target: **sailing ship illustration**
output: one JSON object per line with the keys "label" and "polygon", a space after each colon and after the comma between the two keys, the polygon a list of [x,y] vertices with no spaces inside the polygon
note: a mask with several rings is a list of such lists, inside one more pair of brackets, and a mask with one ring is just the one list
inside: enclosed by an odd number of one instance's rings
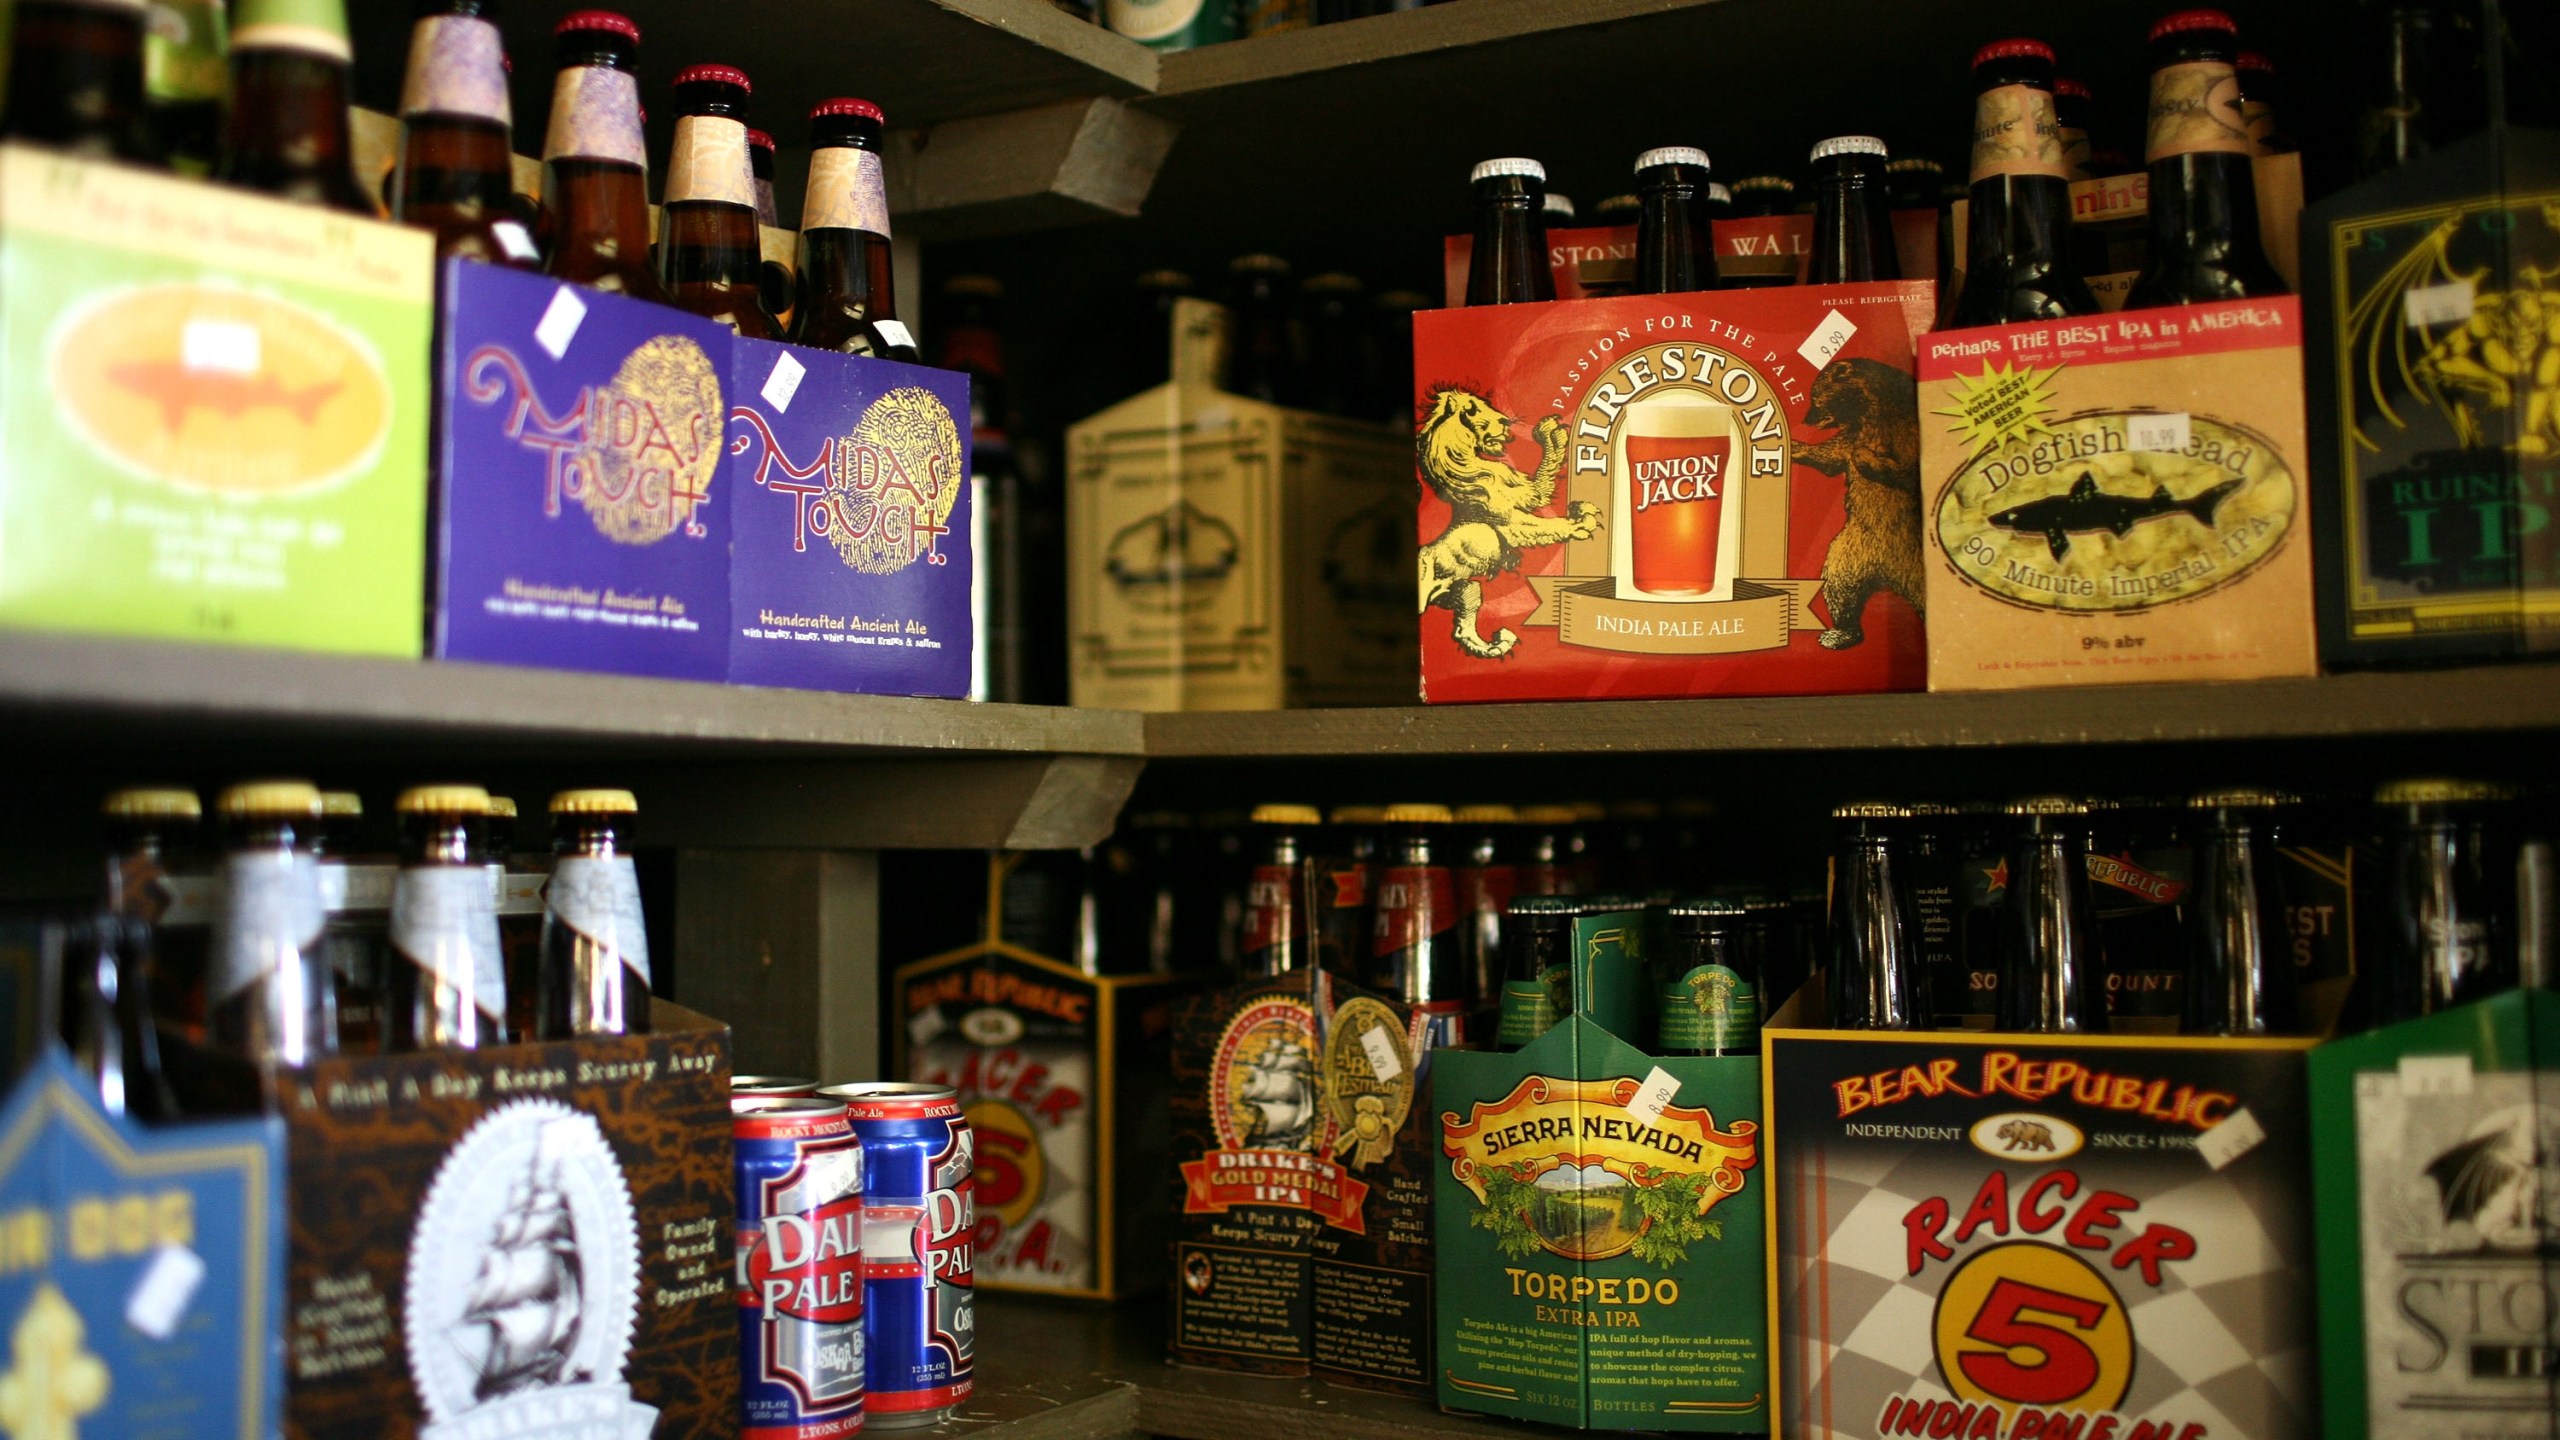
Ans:
{"label": "sailing ship illustration", "polygon": [[1295,1034],[1269,1041],[1246,1062],[1234,1102],[1246,1144],[1257,1148],[1308,1149],[1320,1113],[1315,1060],[1308,1046]]}
{"label": "sailing ship illustration", "polygon": [[450,1336],[476,1372],[475,1399],[482,1403],[524,1391],[583,1382],[593,1378],[576,1368],[574,1355],[585,1309],[575,1221],[559,1178],[559,1164],[538,1144],[524,1174],[514,1181]]}

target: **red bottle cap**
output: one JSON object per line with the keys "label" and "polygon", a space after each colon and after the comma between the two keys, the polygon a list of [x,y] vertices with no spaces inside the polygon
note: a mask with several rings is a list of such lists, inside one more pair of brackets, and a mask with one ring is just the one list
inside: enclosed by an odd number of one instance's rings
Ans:
{"label": "red bottle cap", "polygon": [[2236,35],[2238,27],[2231,17],[2222,11],[2210,9],[2196,9],[2172,13],[2155,22],[2149,33],[2149,39],[2156,41],[2175,33],[2194,30],[2219,30]]}
{"label": "red bottle cap", "polygon": [[747,133],[748,144],[752,147],[773,152],[776,148],[776,143],[773,137],[766,132],[756,129],[750,128]]}
{"label": "red bottle cap", "polygon": [[733,85],[752,95],[752,86],[744,70],[724,64],[697,64],[679,70],[672,81],[673,85],[681,87],[690,84],[707,83]]}
{"label": "red bottle cap", "polygon": [[2069,78],[2058,78],[2053,86],[2057,96],[2070,96],[2081,99],[2092,99],[2092,93],[2086,84],[2080,80]]}
{"label": "red bottle cap", "polygon": [[881,108],[873,102],[860,98],[841,97],[820,101],[809,113],[809,119],[843,116],[859,117],[884,122],[885,118]]}
{"label": "red bottle cap", "polygon": [[2030,58],[2041,59],[2049,62],[2054,59],[2054,51],[2050,45],[2042,41],[2028,38],[2011,38],[1987,44],[1976,52],[1971,65],[1977,68],[1992,61],[2001,59]]}
{"label": "red bottle cap", "polygon": [[555,28],[555,35],[583,32],[603,32],[622,36],[636,46],[641,42],[641,32],[636,23],[620,13],[602,10],[581,10],[573,12],[562,19]]}

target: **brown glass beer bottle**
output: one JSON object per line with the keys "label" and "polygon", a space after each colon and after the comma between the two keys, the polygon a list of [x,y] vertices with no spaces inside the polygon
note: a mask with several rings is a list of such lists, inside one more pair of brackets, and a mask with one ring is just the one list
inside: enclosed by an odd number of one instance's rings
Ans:
{"label": "brown glass beer bottle", "polygon": [[351,55],[343,0],[239,0],[232,35],[232,93],[223,151],[214,179],[293,201],[376,218],[382,210],[354,177],[349,115]]}
{"label": "brown glass beer bottle", "polygon": [[1971,161],[1967,275],[1949,316],[1952,327],[1968,327],[2094,314],[2099,305],[2069,257],[2069,172],[2055,109],[2053,51],[2040,40],[2008,39],[1985,46],[1974,56],[1973,73],[1977,94]]}
{"label": "brown glass beer bottle", "polygon": [[401,863],[390,910],[385,1050],[472,1049],[506,1042],[506,988],[500,940],[484,839],[489,798],[481,786],[439,785],[409,789],[396,801],[402,829]]}
{"label": "brown glass beer bottle", "polygon": [[540,260],[530,232],[514,212],[510,102],[495,0],[419,0],[401,101],[402,147],[392,189],[392,218],[436,233],[439,260],[457,257],[518,268],[534,268]]}
{"label": "brown glass beer bottle", "polygon": [[592,789],[560,792],[549,803],[555,827],[553,871],[546,892],[538,998],[539,1039],[647,1032],[650,1028],[650,960],[635,868],[623,834],[638,810],[635,798],[625,790]]}
{"label": "brown glass beer bottle", "polygon": [[1848,1030],[1915,1030],[1929,1028],[1922,954],[1902,862],[1899,830],[1909,818],[1903,806],[1861,801],[1834,808],[1833,815],[1842,827],[1834,865],[1827,931],[1826,992],[1832,1028]]}
{"label": "brown glass beer bottle", "polygon": [[2251,162],[2252,147],[2236,74],[2237,31],[2228,14],[2200,9],[2172,13],[2151,28],[2153,68],[2146,150],[2148,169],[2148,239],[2144,266],[2126,298],[2126,310],[2288,293],[2263,252]]}
{"label": "brown glass beer bottle", "polygon": [[18,0],[9,23],[6,104],[0,115],[0,136],[93,159],[147,162],[154,160],[145,123],[144,79],[145,7],[141,0]]}
{"label": "brown glass beer bottle", "polygon": [[811,160],[798,244],[799,298],[791,341],[805,346],[913,363],[921,359],[913,335],[895,318],[893,265],[883,166],[882,111],[868,99],[838,98],[820,102],[810,113]]}
{"label": "brown glass beer bottle", "polygon": [[2086,805],[2066,798],[2038,798],[2011,803],[2005,810],[2018,827],[2010,846],[1997,1029],[2017,1033],[2104,1034],[2107,1029],[2101,942],[2089,889]]}
{"label": "brown glass beer bottle", "polygon": [[752,87],[745,72],[727,65],[700,64],[678,71],[674,84],[678,115],[664,195],[658,253],[660,277],[673,303],[751,339],[782,339],[760,296],[761,246],[744,116]]}
{"label": "brown glass beer bottle", "polygon": [[337,1052],[336,998],[324,940],[325,913],[311,843],[320,815],[320,793],[305,782],[273,781],[234,786],[222,794],[216,806],[229,831],[208,982],[208,1029],[213,1043],[259,1064],[305,1065]]}
{"label": "brown glass beer bottle", "polygon": [[1711,229],[1702,207],[1711,164],[1705,151],[1690,147],[1660,147],[1643,152],[1635,163],[1639,208],[1632,294],[1685,293],[1716,288],[1718,282]]}
{"label": "brown glass beer bottle", "polygon": [[1887,146],[1872,136],[1839,136],[1817,143],[1811,153],[1816,206],[1807,284],[1827,284],[1901,279],[1886,188]]}
{"label": "brown glass beer bottle", "polygon": [[1553,300],[1555,293],[1543,211],[1545,170],[1533,159],[1506,157],[1480,162],[1469,175],[1476,213],[1465,304],[1473,306]]}
{"label": "brown glass beer bottle", "polygon": [[609,11],[583,10],[565,17],[556,28],[558,68],[545,142],[543,200],[549,249],[545,273],[559,279],[660,304],[670,300],[650,263],[646,159],[635,70],[641,31],[630,19]]}

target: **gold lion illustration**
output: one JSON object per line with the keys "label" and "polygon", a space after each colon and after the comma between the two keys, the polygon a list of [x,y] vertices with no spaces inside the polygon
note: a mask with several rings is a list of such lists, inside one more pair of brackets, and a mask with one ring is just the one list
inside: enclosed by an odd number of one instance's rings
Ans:
{"label": "gold lion illustration", "polygon": [[2508,292],[2479,290],[2468,321],[2438,338],[2412,370],[2416,378],[2446,394],[2457,432],[2465,445],[2478,445],[2491,429],[2487,412],[2523,411],[2515,443],[2518,454],[2540,457],[2560,449],[2560,291],[2545,284],[2552,277],[2528,265],[2517,272],[2518,288]]}
{"label": "gold lion illustration", "polygon": [[1489,641],[1477,629],[1484,580],[1517,568],[1526,550],[1596,535],[1601,527],[1601,507],[1589,501],[1572,501],[1562,517],[1536,513],[1552,502],[1565,457],[1567,428],[1561,417],[1544,417],[1533,429],[1542,456],[1534,474],[1524,475],[1507,462],[1515,420],[1502,414],[1488,399],[1459,386],[1436,387],[1416,441],[1419,463],[1426,484],[1452,508],[1446,530],[1419,550],[1419,611],[1436,604],[1453,611],[1453,637],[1462,650],[1476,658],[1499,659],[1516,646],[1517,634],[1504,627]]}

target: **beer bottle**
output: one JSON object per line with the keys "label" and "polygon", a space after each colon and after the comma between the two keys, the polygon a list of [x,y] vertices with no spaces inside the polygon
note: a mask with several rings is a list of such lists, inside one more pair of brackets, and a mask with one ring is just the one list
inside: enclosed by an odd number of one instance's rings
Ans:
{"label": "beer bottle", "polygon": [[1667,945],[1650,960],[1658,1020],[1657,1055],[1726,1056],[1757,1054],[1764,1011],[1765,976],[1751,968],[1739,939],[1746,907],[1729,898],[1676,901],[1667,907]]}
{"label": "beer bottle", "polygon": [[2087,862],[2092,910],[2105,963],[2104,983],[2111,1030],[2120,1033],[2174,1034],[2185,1008],[2180,988],[2188,968],[2184,952],[2187,933],[2183,906],[2191,881],[2189,845],[2180,830],[2181,808],[2176,802],[2145,798],[2092,800],[2086,802],[2091,841]]}
{"label": "beer bottle", "polygon": [[2095,178],[2092,168],[2094,98],[2090,88],[2081,80],[2059,76],[2054,82],[2055,114],[2068,179],[2076,182]]}
{"label": "beer bottle", "polygon": [[2250,138],[2252,156],[2290,153],[2297,148],[2293,141],[2281,131],[2278,116],[2281,80],[2274,62],[2263,53],[2243,50],[2236,56],[2235,67],[2241,94],[2243,115]]}
{"label": "beer bottle", "polygon": [[1950,324],[1958,328],[2093,314],[2099,306],[2069,258],[2069,175],[2054,107],[2052,49],[2039,40],[2010,38],[1981,48],[1972,61],[1977,95],[1970,174],[1967,275],[1950,313]]}
{"label": "beer bottle", "polygon": [[1542,204],[1542,214],[1545,221],[1550,227],[1561,225],[1572,226],[1576,220],[1576,206],[1569,197],[1557,192],[1550,191],[1544,197]]}
{"label": "beer bottle", "polygon": [[1811,152],[1815,198],[1813,245],[1807,277],[1808,284],[1835,284],[1900,279],[1900,265],[1894,239],[1886,185],[1887,148],[1882,140],[1869,136],[1837,136],[1818,143]]}
{"label": "beer bottle", "polygon": [[1782,176],[1760,175],[1736,179],[1729,188],[1733,219],[1771,218],[1792,214],[1797,210],[1796,187],[1792,180]]}
{"label": "beer bottle", "polygon": [[1848,1030],[1914,1030],[1927,1028],[1925,987],[1897,834],[1908,818],[1903,806],[1862,801],[1837,807],[1832,812],[1842,831],[1834,857],[1828,930],[1827,999],[1833,1028]]}
{"label": "beer bottle", "polygon": [[1956,833],[1961,865],[1956,948],[1963,977],[1951,993],[1940,991],[1933,997],[1943,1028],[1988,1029],[1995,1025],[2004,944],[2004,919],[2010,876],[2002,807],[1990,801],[1970,800],[1957,803]]}
{"label": "beer bottle", "polygon": [[2416,779],[2385,783],[2374,793],[2383,831],[2373,916],[2375,944],[2359,947],[2358,966],[2375,979],[2374,1018],[2381,1025],[2416,1018],[2514,989],[2518,981],[2511,913],[2512,867],[2496,855],[2488,820],[2497,789],[2484,783],[2446,779]]}
{"label": "beer bottle", "polygon": [[1715,288],[1718,282],[1711,230],[1701,211],[1700,202],[1711,164],[1706,152],[1690,147],[1663,147],[1646,151],[1638,157],[1635,171],[1640,201],[1637,229],[1633,294],[1687,293]]}
{"label": "beer bottle", "polygon": [[1240,970],[1245,979],[1272,978],[1310,964],[1313,953],[1309,922],[1310,835],[1321,823],[1320,813],[1312,807],[1292,804],[1263,804],[1252,810],[1253,854],[1245,897]]}
{"label": "beer bottle", "polygon": [[1454,881],[1444,850],[1453,816],[1447,807],[1434,804],[1399,804],[1386,807],[1382,822],[1385,833],[1379,867],[1368,986],[1427,1013],[1455,1017],[1463,1012],[1467,998],[1467,980],[1458,950]]}
{"label": "beer bottle", "polygon": [[2560,990],[2560,855],[2556,850],[2549,817],[2553,813],[2547,788],[2532,804],[2520,807],[2523,824],[2516,838],[2516,948],[2519,985],[2532,988]]}
{"label": "beer bottle", "polygon": [[640,29],[624,15],[587,9],[566,16],[556,27],[557,72],[544,149],[543,207],[549,251],[544,271],[554,278],[659,304],[670,300],[650,263],[646,160],[636,76]]}
{"label": "beer bottle", "polygon": [[820,102],[810,113],[811,160],[798,245],[799,278],[793,342],[810,347],[914,363],[922,358],[912,335],[895,317],[893,262],[885,190],[882,110],[867,99],[837,98]]}
{"label": "beer bottle", "polygon": [[680,70],[673,81],[678,114],[662,208],[658,260],[659,276],[674,304],[752,339],[777,340],[783,338],[762,303],[760,281],[762,255],[744,119],[752,87],[744,71],[721,64],[697,64]]}
{"label": "beer bottle", "polygon": [[1908,156],[1887,161],[1886,186],[1890,211],[1926,210],[1935,214],[1934,278],[1943,291],[1953,271],[1952,212],[1944,197],[1949,187],[1944,167],[1930,158]]}
{"label": "beer bottle", "polygon": [[2263,791],[2236,789],[2195,794],[2188,803],[2195,822],[2191,880],[2184,905],[2186,926],[2183,1034],[2216,1036],[2290,1034],[2298,1028],[2294,967],[2285,942],[2277,885],[2272,816],[2279,799]]}
{"label": "beer bottle", "polygon": [[330,982],[324,938],[325,917],[311,844],[320,813],[320,793],[306,782],[272,781],[233,786],[221,794],[216,807],[228,830],[220,908],[215,925],[208,988],[208,1032],[213,1043],[260,1064],[305,1065],[337,1052],[335,989]]}
{"label": "beer bottle", "polygon": [[1298,356],[1292,322],[1291,267],[1282,257],[1257,253],[1237,257],[1229,264],[1234,327],[1224,388],[1230,393],[1280,405],[1295,405],[1299,386]]}
{"label": "beer bottle", "polygon": [[1124,398],[1172,380],[1171,361],[1175,305],[1196,293],[1191,274],[1177,269],[1155,269],[1140,274],[1133,283],[1136,297],[1122,343],[1125,354],[1115,392]]}
{"label": "beer bottle", "polygon": [[152,1013],[194,1033],[201,1034],[211,888],[196,855],[202,805],[194,791],[168,788],[128,788],[110,793],[101,806],[107,835],[103,897],[105,910],[147,928],[151,958],[142,972],[143,993],[150,998]]}
{"label": "beer bottle", "polygon": [[588,789],[559,792],[549,802],[555,828],[553,869],[546,896],[538,990],[539,1039],[558,1039],[584,1035],[646,1033],[650,1028],[650,961],[636,873],[624,834],[638,808],[627,790]]}
{"label": "beer bottle", "polygon": [[520,813],[512,797],[492,796],[488,799],[486,851],[497,921],[506,999],[506,1034],[519,1040],[536,1035],[543,906],[542,894],[548,857],[520,853],[515,841]]}
{"label": "beer bottle", "polygon": [[84,1078],[104,1112],[158,1121],[176,1111],[160,1067],[156,1033],[148,1009],[148,988],[143,976],[152,947],[149,923],[109,910],[102,910],[75,921],[45,924],[41,929],[36,1001],[54,1008],[58,1037],[74,1069]]}
{"label": "beer bottle", "polygon": [[375,218],[381,209],[354,177],[349,112],[351,54],[342,0],[237,0],[231,40],[231,98],[222,153],[214,179],[297,202]]}
{"label": "beer bottle", "polygon": [[[1766,224],[1744,226],[1744,234],[1722,243],[1709,239],[1719,270],[1721,288],[1738,289],[1778,288],[1797,284],[1797,253],[1783,228]],[[1767,221],[1797,213],[1796,183],[1783,176],[1757,175],[1733,181],[1728,197],[1729,218],[1744,221]]]}
{"label": "beer bottle", "polygon": [[1358,277],[1338,271],[1309,276],[1300,289],[1306,343],[1306,361],[1301,396],[1305,408],[1348,418],[1370,419],[1379,409],[1380,366],[1374,329],[1369,323],[1374,313]]}
{"label": "beer bottle", "polygon": [[439,785],[407,789],[396,802],[402,830],[401,862],[390,911],[390,962],[386,1000],[385,1049],[394,1052],[440,1049],[472,1049],[506,1042],[506,990],[503,962],[484,839],[489,797],[478,785]]}
{"label": "beer bottle", "polygon": [[148,163],[155,159],[145,126],[144,91],[145,8],[140,0],[17,0],[8,39],[5,113],[0,111],[0,136],[92,159]]}
{"label": "beer bottle", "polygon": [[219,156],[223,106],[228,94],[228,21],[225,0],[148,0],[144,56],[145,125],[153,153],[184,175],[208,175]]}
{"label": "beer bottle", "polygon": [[2008,852],[2010,875],[2006,902],[1997,1029],[2018,1033],[2105,1034],[2107,1025],[2101,950],[2089,892],[2086,806],[2078,800],[2050,797],[2012,802],[2005,810],[2018,826]]}
{"label": "beer bottle", "polygon": [[340,1052],[367,1053],[379,1048],[383,1033],[388,972],[389,918],[397,874],[396,863],[358,854],[363,815],[362,797],[352,792],[332,791],[321,794],[321,816],[310,845],[317,867],[324,914],[324,942],[336,998]]}
{"label": "beer bottle", "polygon": [[1524,837],[1517,859],[1515,879],[1522,895],[1570,895],[1579,892],[1580,880],[1570,839],[1576,816],[1571,806],[1550,804],[1521,807],[1517,812]]}
{"label": "beer bottle", "polygon": [[774,137],[766,131],[750,127],[747,133],[750,163],[759,226],[767,228],[780,228],[774,185],[777,146]]}
{"label": "beer bottle", "polygon": [[1513,851],[1520,816],[1512,806],[1500,804],[1472,804],[1454,811],[1457,903],[1461,917],[1458,945],[1469,1001],[1485,1006],[1498,1003],[1505,959],[1503,939],[1504,917],[1520,884]]}
{"label": "beer bottle", "polygon": [[1932,1004],[1930,1024],[1939,1029],[1960,1028],[1969,980],[1961,948],[1965,857],[1957,806],[1935,802],[1918,802],[1905,807],[1911,820],[1906,873],[1911,897],[1915,939]]}
{"label": "beer bottle", "polygon": [[1592,223],[1597,226],[1621,227],[1640,224],[1642,198],[1633,192],[1604,197],[1595,203]]}
{"label": "beer bottle", "polygon": [[535,268],[539,259],[531,235],[514,212],[510,101],[495,0],[418,0],[401,103],[402,145],[392,189],[392,218],[436,233],[439,260],[458,257],[521,268]]}
{"label": "beer bottle", "polygon": [[1501,1051],[1517,1051],[1572,1013],[1573,928],[1581,902],[1563,895],[1523,895],[1513,899],[1505,918],[1506,956],[1495,1045]]}
{"label": "beer bottle", "polygon": [[2400,167],[2465,134],[2476,122],[2478,85],[2472,73],[2481,47],[2463,7],[2440,0],[2376,0],[2363,27],[2374,43],[2367,63],[2366,98],[2357,123],[2355,173],[2359,181]]}
{"label": "beer bottle", "polygon": [[1736,933],[1736,952],[1741,973],[1757,977],[1763,1020],[1783,1006],[1807,976],[1794,968],[1797,941],[1792,932],[1795,911],[1784,895],[1766,890],[1748,890],[1739,897],[1744,919]]}
{"label": "beer bottle", "polygon": [[1702,199],[1703,214],[1710,223],[1733,218],[1735,213],[1732,193],[1721,183],[1709,182]]}
{"label": "beer bottle", "polygon": [[2146,150],[2149,179],[2147,246],[2144,266],[2127,297],[2125,310],[2288,293],[2263,253],[2251,161],[2251,144],[2236,77],[2237,31],[2227,14],[2202,9],[2173,13],[2151,27],[2153,71]]}
{"label": "beer bottle", "polygon": [[1318,876],[1315,921],[1320,964],[1345,980],[1365,981],[1372,941],[1378,853],[1376,827],[1383,821],[1384,809],[1374,806],[1337,806],[1327,814],[1327,833],[1316,861]]}
{"label": "beer bottle", "polygon": [[1555,293],[1543,208],[1545,170],[1535,159],[1506,157],[1479,162],[1469,176],[1476,214],[1464,304],[1474,306],[1553,300]]}

